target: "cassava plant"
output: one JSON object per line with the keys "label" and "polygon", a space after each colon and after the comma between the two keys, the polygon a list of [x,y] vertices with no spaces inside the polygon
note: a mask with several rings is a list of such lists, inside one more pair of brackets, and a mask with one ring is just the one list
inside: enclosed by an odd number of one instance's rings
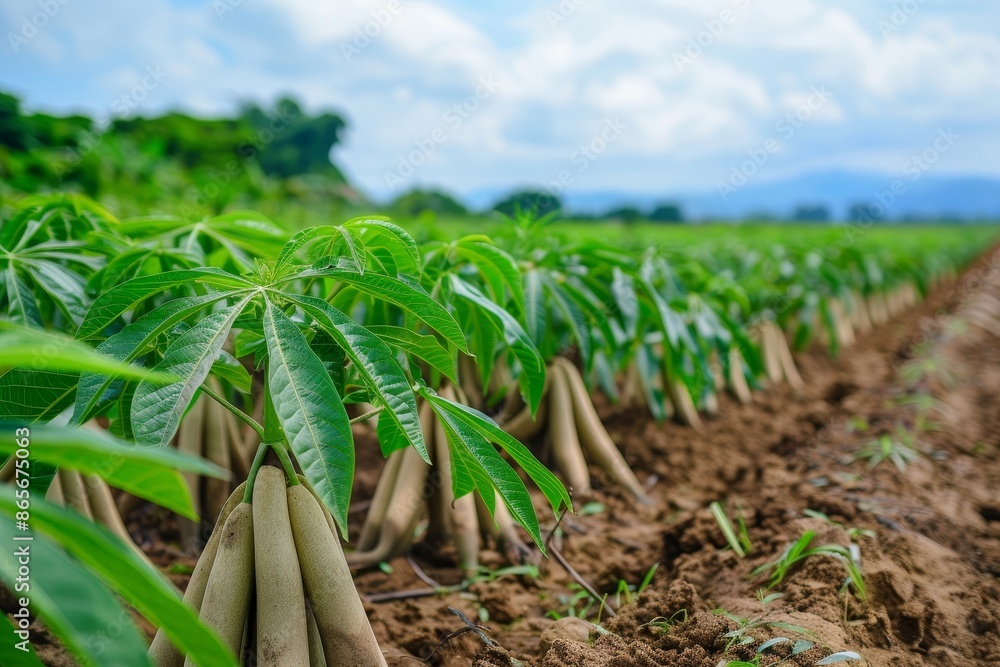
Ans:
{"label": "cassava plant", "polygon": [[[523,311],[523,292],[518,269],[513,259],[486,237],[474,234],[450,243],[429,245],[424,255],[421,283],[434,298],[445,305],[467,333],[467,354],[460,353],[458,367],[450,358],[426,365],[430,384],[449,400],[483,410],[494,377],[518,378],[518,382],[502,383],[500,390],[522,396],[536,408],[541,398],[545,380],[543,360],[513,313]],[[457,547],[459,566],[469,573],[477,570],[481,541],[493,539],[514,564],[530,558],[530,549],[521,538],[511,514],[501,502],[493,512],[482,497],[458,496],[448,483],[458,463],[451,460],[447,427],[428,402],[420,409],[420,418],[432,465],[422,464],[409,450],[392,453],[381,476],[355,551],[348,553],[348,562],[355,567],[370,567],[409,550],[417,524],[426,511],[429,522],[425,538],[429,545],[453,540]],[[505,450],[514,442],[505,434],[494,433],[492,437]],[[513,359],[513,370],[505,365]]]}
{"label": "cassava plant", "polygon": [[[504,421],[504,429],[524,442],[543,432],[554,468],[563,474],[573,493],[579,497],[591,494],[592,486],[588,463],[593,463],[605,472],[612,484],[620,486],[642,503],[650,502],[645,490],[608,434],[596,412],[583,378],[589,375],[600,348],[612,349],[618,341],[606,301],[602,300],[592,268],[603,256],[592,258],[590,264],[583,258],[588,252],[601,253],[603,248],[562,245],[542,232],[549,220],[520,216],[511,223],[512,235],[505,240],[510,254],[521,258],[520,266],[523,277],[523,318],[531,340],[547,361],[546,378],[539,403],[526,405],[517,413],[507,404],[505,411],[510,417]],[[580,358],[584,374],[560,355],[575,349]]]}
{"label": "cassava plant", "polygon": [[[483,414],[443,398],[424,386],[422,377],[399,363],[404,352],[430,363],[436,349],[466,350],[465,336],[452,315],[405,273],[418,265],[417,247],[405,232],[384,220],[364,219],[340,226],[305,230],[292,237],[273,262],[259,263],[253,272],[242,275],[211,267],[178,270],[129,280],[98,296],[76,335],[83,339],[100,341],[96,349],[123,361],[144,360],[154,371],[178,378],[160,388],[146,381],[132,387],[113,378],[89,373],[81,379],[74,412],[74,421],[108,410],[129,421],[137,443],[148,446],[166,446],[182,426],[182,418],[201,390],[254,429],[261,443],[249,472],[246,496],[223,525],[251,512],[256,499],[252,490],[268,453],[281,462],[291,487],[297,487],[294,464],[301,469],[305,483],[330,511],[335,525],[345,537],[354,463],[354,443],[344,400],[370,403],[379,411],[379,440],[385,453],[411,447],[425,463],[431,459],[418,411],[418,397],[430,404],[441,424],[453,464],[452,490],[458,499],[477,489],[488,510],[495,511],[499,501],[541,547],[538,522],[526,486],[493,446],[498,444],[537,481],[556,509],[569,501],[562,486],[520,444],[508,437]],[[263,424],[211,389],[208,379],[216,374],[223,347],[232,338],[235,357],[249,360],[264,373]],[[348,312],[361,308],[403,311],[408,330],[426,338],[417,346],[414,337],[383,329],[372,331],[357,323]],[[247,656],[247,646],[234,639],[244,608],[227,604],[219,613],[202,611],[202,619],[221,632],[238,655]],[[323,626],[314,596],[351,588],[345,561],[338,576],[327,578],[310,594],[318,626]],[[334,607],[344,626],[367,626],[360,604]],[[226,577],[249,577],[246,548],[227,560]],[[262,598],[258,589],[255,606],[289,608],[285,599]],[[249,517],[240,526],[242,540],[251,541],[254,532]],[[209,596],[217,564],[201,568],[211,571],[205,595]],[[326,653],[327,663],[348,660],[349,656]],[[265,660],[258,646],[257,662]]]}

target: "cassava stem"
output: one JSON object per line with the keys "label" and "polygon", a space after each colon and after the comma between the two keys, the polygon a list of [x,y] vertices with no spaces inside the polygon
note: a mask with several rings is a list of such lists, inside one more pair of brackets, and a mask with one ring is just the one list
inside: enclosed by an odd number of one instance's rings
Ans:
{"label": "cassava stem", "polygon": [[[176,436],[177,449],[182,453],[194,456],[201,457],[203,453],[204,440],[204,430],[206,418],[206,404],[211,400],[206,396],[199,396],[189,410],[187,416],[182,420]],[[194,551],[200,532],[200,524],[183,518],[179,522],[179,530],[184,548],[189,551]],[[194,507],[201,508],[201,478],[197,473],[185,472],[183,476],[191,493]]]}
{"label": "cassava stem", "polygon": [[387,667],[355,587],[338,538],[331,532],[317,500],[305,486],[298,485],[287,488],[287,501],[291,526],[299,561],[305,592],[311,603],[327,661],[354,667]]}
{"label": "cassava stem", "polygon": [[355,551],[347,554],[347,561],[351,567],[361,568],[374,566],[408,549],[412,539],[413,531],[423,508],[421,490],[427,478],[428,467],[414,448],[408,447],[403,450],[399,473],[397,477],[389,507],[384,517],[377,544],[370,550],[362,552]]}
{"label": "cassava stem", "polygon": [[305,600],[297,553],[288,515],[285,474],[273,466],[263,466],[258,473],[253,493],[254,558],[256,575],[256,663],[262,667],[309,667],[309,654]]}
{"label": "cassava stem", "polygon": [[90,521],[93,522],[94,517],[87,498],[87,493],[79,471],[63,468],[56,473],[62,477],[62,489],[64,498],[67,506],[77,511],[84,516]]}
{"label": "cassava stem", "polygon": [[110,488],[102,478],[96,475],[80,475],[87,493],[88,503],[91,509],[95,521],[107,528],[147,562],[149,561],[145,554],[135,543],[128,532],[113,498]]}
{"label": "cassava stem", "polygon": [[397,450],[388,456],[382,470],[357,542],[357,551],[368,551],[375,547],[384,518],[392,500],[394,489],[403,457],[403,451]]}
{"label": "cassava stem", "polygon": [[589,494],[591,490],[589,471],[582,450],[575,422],[573,406],[567,379],[563,370],[557,363],[549,366],[550,385],[549,406],[549,433],[551,440],[553,458],[558,468],[563,474],[575,495],[580,496]]}
{"label": "cassava stem", "polygon": [[[239,658],[249,605],[254,586],[254,547],[253,510],[250,504],[240,503],[227,518],[222,530],[217,554],[209,576],[200,612],[200,618],[205,624],[214,629],[223,643]],[[189,657],[185,662],[185,667],[195,667]]]}
{"label": "cassava stem", "polygon": [[[217,519],[214,530],[209,538],[190,578],[183,597],[185,603],[200,612],[209,578],[216,560],[222,533],[227,520],[234,509],[242,502],[246,484],[245,482],[237,487],[228,498]],[[148,654],[154,667],[183,667],[184,656],[170,641],[162,630],[158,630],[150,647]]]}
{"label": "cassava stem", "polygon": [[[226,424],[227,410],[214,400],[207,400],[203,446],[205,458],[226,470],[231,470],[231,460],[229,454],[228,431]],[[228,497],[230,484],[229,480],[206,477],[204,481],[204,511],[207,516],[217,516]]]}
{"label": "cassava stem", "polygon": [[648,504],[652,502],[619,450],[608,434],[594,408],[582,378],[576,368],[567,360],[557,356],[553,365],[561,368],[570,396],[580,443],[586,456],[610,475],[615,482],[622,485],[641,503]]}

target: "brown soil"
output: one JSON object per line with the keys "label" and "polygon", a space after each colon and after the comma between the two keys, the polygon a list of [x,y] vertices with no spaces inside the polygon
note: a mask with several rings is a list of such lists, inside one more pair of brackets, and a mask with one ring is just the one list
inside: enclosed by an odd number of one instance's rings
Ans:
{"label": "brown soil", "polygon": [[[857,651],[872,665],[961,667],[1000,664],[1000,367],[1000,339],[944,318],[980,286],[985,264],[978,265],[960,282],[937,290],[926,303],[869,334],[835,360],[819,348],[795,356],[807,386],[799,396],[783,385],[756,392],[754,405],[743,406],[722,396],[719,417],[707,420],[702,430],[652,421],[645,412],[602,404],[601,412],[609,431],[658,502],[641,507],[596,476],[594,497],[576,500],[578,509],[588,501],[600,502],[601,512],[566,516],[553,542],[568,562],[619,611],[616,617],[598,613],[565,570],[551,559],[543,563],[539,578],[509,575],[462,592],[365,605],[390,665],[429,665],[495,667],[522,664],[540,667],[715,667],[729,660],[751,659],[762,642],[778,636],[791,639],[763,655],[760,664],[810,665],[835,651]],[[775,560],[808,529],[816,532],[815,544],[858,545],[868,600],[843,587],[847,570],[835,557],[818,555],[793,568],[781,584],[766,592],[782,595],[763,606],[757,593],[767,585],[766,575],[752,576],[754,568]],[[160,510],[145,508],[132,514],[129,528],[159,565],[192,567],[195,561],[172,548],[177,526]],[[396,558],[389,574],[376,569],[357,574],[356,584],[363,595],[428,589],[407,558]],[[901,471],[887,461],[872,469],[851,455],[883,434],[910,439],[921,456]],[[382,465],[376,442],[361,437],[352,530],[356,535]],[[754,549],[744,560],[731,550],[707,507],[719,499],[732,517],[744,518]],[[417,549],[411,561],[443,586],[460,583],[451,554]],[[637,585],[656,562],[658,567],[647,590],[630,604],[617,592],[620,582]],[[487,647],[473,631],[447,638],[467,626],[449,607],[484,625],[495,646]],[[47,665],[69,664],[53,644],[39,648]],[[483,565],[503,567],[502,555],[486,550]],[[572,607],[601,628],[564,618]],[[913,402],[919,396],[934,396],[940,403],[926,410]],[[788,656],[797,639],[815,643],[808,651]],[[740,635],[733,617],[746,619],[751,626]],[[823,512],[831,521],[804,515],[805,509]],[[187,576],[173,573],[170,578],[183,588]],[[543,498],[537,498],[539,516],[547,516]]]}

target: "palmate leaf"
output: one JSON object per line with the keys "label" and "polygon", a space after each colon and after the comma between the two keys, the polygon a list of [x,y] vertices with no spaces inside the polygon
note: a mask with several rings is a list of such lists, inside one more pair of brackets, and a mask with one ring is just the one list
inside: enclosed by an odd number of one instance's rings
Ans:
{"label": "palmate leaf", "polygon": [[[479,411],[464,405],[447,400],[424,388],[421,393],[431,405],[447,430],[451,430],[456,439],[451,441],[454,445],[461,443],[464,448],[456,457],[471,467],[474,460],[501,496],[513,515],[543,550],[538,523],[530,498],[523,483],[514,471],[495,450],[494,445],[501,447],[531,478],[549,501],[554,512],[558,513],[562,507],[572,508],[570,496],[560,481],[531,454],[529,450],[505,432],[491,419]],[[476,487],[485,492],[481,485],[486,478],[473,475]],[[469,488],[467,482],[460,488]]]}
{"label": "palmate leaf", "polygon": [[[219,269],[204,267],[193,269],[183,269],[135,278],[119,285],[95,299],[76,335],[77,339],[85,339],[97,335],[120,316],[142,301],[154,295],[162,293],[180,285],[195,283],[237,290],[256,288],[254,284],[244,278]],[[238,296],[240,292],[234,292],[232,296]]]}
{"label": "palmate leaf", "polygon": [[[526,399],[534,415],[541,400],[545,382],[545,365],[540,353],[520,324],[508,311],[481,293],[477,288],[452,273],[450,283],[451,289],[455,295],[487,313],[501,332],[505,343],[521,364],[523,381],[522,386]],[[478,353],[492,355],[492,350],[477,350]]]}
{"label": "palmate leaf", "polygon": [[82,321],[87,311],[87,303],[84,280],[74,272],[52,261],[37,259],[25,259],[20,262],[36,284],[46,293],[56,307],[65,315],[66,319],[76,325]]}
{"label": "palmate leaf", "polygon": [[355,244],[350,232],[342,226],[328,226],[311,227],[296,233],[282,248],[276,260],[275,265],[276,272],[280,272],[294,262],[299,251],[318,239],[327,239],[326,251],[320,254],[325,255],[331,255],[338,240],[345,243],[352,257],[360,272],[364,272],[365,264],[364,245],[360,244],[361,253],[359,257],[357,244]]}
{"label": "palmate leaf", "polygon": [[178,337],[165,352],[163,358],[153,369],[179,378],[161,387],[145,380],[136,388],[131,410],[136,441],[144,445],[165,446],[175,434],[182,416],[219,355],[235,320],[250,300],[246,297],[235,305],[208,315]]}
{"label": "palmate leaf", "polygon": [[[194,472],[202,475],[224,479],[229,476],[229,472],[207,461],[185,455],[172,448],[155,449],[140,447],[123,442],[100,430],[39,426],[31,429],[31,458],[33,462],[42,462],[100,476],[114,487],[150,501],[192,519],[198,518],[186,483],[181,475],[181,471]],[[13,427],[0,427],[0,455],[12,454],[17,448]]]}
{"label": "palmate leaf", "polygon": [[398,270],[404,273],[416,274],[419,270],[420,260],[420,254],[416,243],[412,236],[402,228],[385,219],[374,217],[364,217],[353,219],[344,223],[343,227],[358,235],[369,249],[383,249],[391,255]]}
{"label": "palmate leaf", "polygon": [[296,304],[341,346],[359,374],[374,393],[373,397],[385,407],[380,420],[388,418],[395,422],[399,428],[425,461],[430,462],[419,418],[416,398],[406,375],[386,343],[349,317],[318,298],[306,296],[288,296],[289,300]]}
{"label": "palmate leaf", "polygon": [[331,512],[343,536],[347,537],[347,518],[353,480],[355,458],[352,432],[348,415],[328,373],[297,326],[275,305],[268,303],[263,317],[264,333],[268,351],[268,380],[273,408],[297,461],[310,484]]}
{"label": "palmate leaf", "polygon": [[[50,627],[75,651],[95,666],[116,665],[148,665],[146,643],[133,624],[130,616],[97,580],[96,575],[155,625],[161,627],[175,645],[195,663],[203,667],[235,667],[237,662],[217,637],[198,620],[196,612],[185,604],[172,584],[131,549],[107,531],[84,519],[74,512],[35,498],[32,503],[32,529],[46,537],[38,536],[32,543],[32,602]],[[17,510],[13,488],[0,489],[0,511],[6,518],[0,521],[0,535],[8,545],[13,543],[14,524],[8,520]],[[50,539],[62,545],[88,569],[82,568],[52,544]],[[7,577],[9,572],[5,562],[0,575]]]}
{"label": "palmate leaf", "polygon": [[0,419],[23,422],[47,421],[54,418],[72,403],[82,370],[86,378],[90,371],[113,373],[121,377],[146,380],[152,383],[161,383],[173,379],[158,373],[150,373],[143,369],[121,363],[117,359],[100,354],[81,343],[49,333],[0,323],[0,369],[8,362],[19,364],[0,375]]}

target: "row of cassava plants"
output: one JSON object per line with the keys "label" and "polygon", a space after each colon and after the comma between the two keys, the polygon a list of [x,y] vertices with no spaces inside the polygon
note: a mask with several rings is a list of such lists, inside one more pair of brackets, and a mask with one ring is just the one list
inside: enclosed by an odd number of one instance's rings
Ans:
{"label": "row of cassava plants", "polygon": [[[756,267],[736,249],[720,249],[699,271],[690,257],[674,248],[633,250],[558,239],[537,220],[514,220],[496,244],[484,235],[418,246],[405,231],[383,219],[366,219],[289,234],[257,214],[240,212],[196,222],[157,217],[122,222],[94,203],[74,195],[25,200],[0,229],[1,309],[13,324],[74,334],[73,347],[96,348],[104,367],[67,366],[38,354],[4,367],[0,389],[19,400],[3,401],[1,417],[14,424],[43,424],[59,418],[73,426],[101,424],[109,435],[73,429],[71,438],[89,437],[89,459],[39,456],[30,489],[75,508],[73,531],[88,515],[128,540],[106,488],[90,494],[87,479],[180,510],[177,498],[162,498],[119,474],[122,441],[134,442],[128,456],[147,456],[169,445],[219,463],[176,466],[189,473],[183,515],[203,514],[215,524],[184,598],[236,659],[267,664],[383,664],[346,567],[373,565],[408,549],[422,514],[430,519],[425,539],[454,539],[462,568],[475,569],[481,539],[495,539],[516,559],[531,551],[516,526],[543,552],[539,523],[526,488],[497,446],[536,482],[556,512],[571,501],[565,489],[522,443],[544,433],[540,454],[579,497],[591,492],[590,464],[642,502],[647,494],[600,423],[585,384],[592,377],[613,397],[644,402],[657,418],[671,415],[697,426],[699,409],[711,413],[723,388],[745,401],[775,354],[793,369],[782,329],[794,335],[816,325],[808,310],[818,298],[821,312],[850,291],[903,307],[908,299],[888,296],[901,282],[854,280],[858,260],[847,250],[820,258],[848,278],[830,288],[811,254],[759,250]],[[353,422],[370,421],[388,461],[355,549],[342,552],[354,465]],[[177,625],[149,616],[162,629],[151,651],[155,664],[217,664],[219,642],[179,641]],[[942,276],[976,251],[977,243],[925,248],[926,265]],[[38,611],[83,660],[99,664],[86,640],[51,609]],[[81,561],[92,567],[93,547],[53,535]],[[130,548],[130,566],[155,579],[148,565]],[[782,303],[769,334],[762,333],[765,312]],[[127,595],[113,578],[104,580],[141,611],[150,606]],[[185,546],[198,549],[197,523],[191,525]],[[924,266],[910,256],[910,275]],[[756,295],[754,279],[771,286]],[[214,479],[227,467],[229,480]]]}

